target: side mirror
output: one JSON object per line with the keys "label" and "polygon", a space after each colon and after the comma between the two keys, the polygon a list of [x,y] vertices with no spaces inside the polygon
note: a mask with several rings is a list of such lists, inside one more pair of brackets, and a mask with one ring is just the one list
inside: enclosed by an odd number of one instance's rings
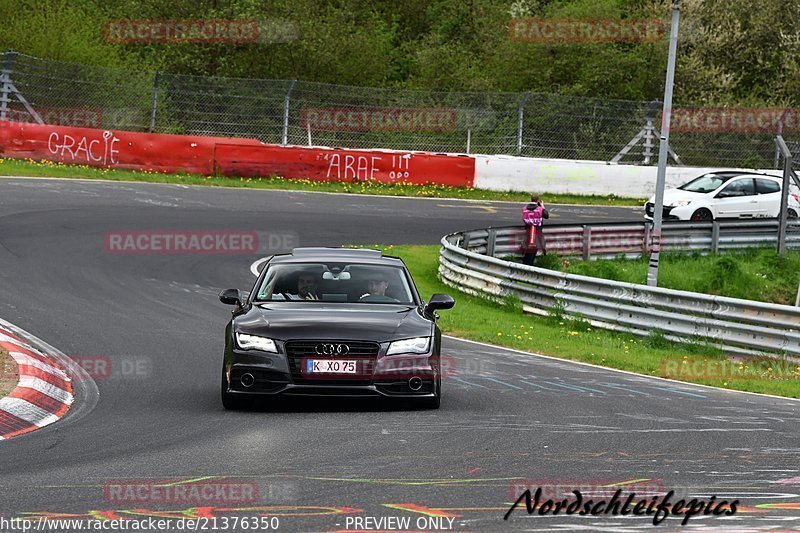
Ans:
{"label": "side mirror", "polygon": [[237,289],[225,289],[219,293],[219,299],[223,304],[230,305],[236,305],[240,307],[242,306],[242,302],[239,290]]}
{"label": "side mirror", "polygon": [[449,309],[455,306],[455,301],[450,295],[438,293],[432,295],[430,300],[424,309],[428,312],[432,312],[438,310]]}

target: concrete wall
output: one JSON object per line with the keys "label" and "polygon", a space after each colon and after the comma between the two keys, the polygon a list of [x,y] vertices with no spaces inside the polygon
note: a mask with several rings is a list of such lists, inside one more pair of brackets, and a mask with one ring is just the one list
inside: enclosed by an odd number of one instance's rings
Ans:
{"label": "concrete wall", "polygon": [[[606,195],[611,194],[624,197],[646,198],[654,194],[657,171],[656,167],[608,164],[603,162],[553,159],[541,159],[496,155],[476,155],[474,187],[498,191],[517,191],[551,193],[565,193]],[[721,168],[685,167],[668,167],[666,178],[667,188],[678,186],[704,173],[715,171]],[[769,169],[757,171],[780,176],[781,170]],[[752,171],[756,169],[733,169]]]}

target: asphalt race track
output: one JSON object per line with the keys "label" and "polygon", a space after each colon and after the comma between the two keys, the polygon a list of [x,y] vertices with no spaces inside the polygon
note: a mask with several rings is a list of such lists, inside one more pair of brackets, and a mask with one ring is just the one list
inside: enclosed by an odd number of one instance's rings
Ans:
{"label": "asphalt race track", "polygon": [[[502,520],[518,484],[594,487],[594,494],[608,497],[616,487],[645,493],[655,487],[695,497],[740,500],[739,512],[731,517],[697,516],[683,529],[675,516],[658,526],[658,531],[700,531],[800,530],[800,402],[715,390],[594,368],[448,338],[443,351],[455,360],[455,372],[445,378],[442,408],[437,411],[406,411],[368,401],[311,401],[265,405],[247,412],[224,412],[218,397],[224,324],[230,311],[216,300],[220,288],[252,286],[251,263],[267,254],[113,254],[104,249],[106,232],[136,230],[255,230],[300,246],[383,243],[437,243],[443,234],[461,229],[518,223],[522,205],[65,180],[0,178],[0,315],[72,357],[107,361],[113,372],[95,377],[98,399],[90,381],[75,384],[82,404],[59,423],[0,444],[0,513],[4,518],[67,515],[94,517],[194,516],[279,516],[281,531],[332,531],[353,528],[347,517],[411,517],[411,528],[437,525],[459,531],[653,531],[650,517],[527,515],[522,506],[506,521]],[[251,503],[215,502],[198,511],[193,503],[118,500],[107,488],[116,483],[178,484],[197,481],[250,484],[258,493]],[[640,220],[640,210],[555,206],[553,222]]]}

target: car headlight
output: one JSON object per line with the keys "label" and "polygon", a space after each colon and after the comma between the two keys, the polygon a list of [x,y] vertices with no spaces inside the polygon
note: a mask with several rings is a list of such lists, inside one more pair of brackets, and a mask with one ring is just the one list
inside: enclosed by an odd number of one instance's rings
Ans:
{"label": "car headlight", "polygon": [[685,206],[691,203],[691,201],[689,200],[681,200],[673,202],[670,206],[673,207],[680,207]]}
{"label": "car headlight", "polygon": [[417,338],[406,339],[392,342],[389,346],[387,353],[387,355],[400,354],[406,354],[410,353],[423,354],[428,352],[430,344],[430,337],[419,337]]}
{"label": "car headlight", "polygon": [[274,340],[269,338],[242,333],[236,333],[236,339],[238,347],[244,350],[258,350],[266,352],[277,353],[277,348]]}

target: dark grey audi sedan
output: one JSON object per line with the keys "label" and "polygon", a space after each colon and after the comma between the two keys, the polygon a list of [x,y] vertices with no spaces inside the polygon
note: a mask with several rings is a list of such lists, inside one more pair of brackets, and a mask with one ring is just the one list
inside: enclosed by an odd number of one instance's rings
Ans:
{"label": "dark grey audi sedan", "polygon": [[434,294],[427,303],[421,299],[405,264],[399,258],[384,256],[377,250],[334,248],[297,248],[292,253],[269,257],[250,293],[245,295],[235,288],[220,292],[220,301],[235,307],[226,331],[225,352],[221,382],[222,403],[226,409],[239,408],[246,400],[265,395],[318,395],[391,397],[410,401],[423,407],[439,408],[441,396],[441,337],[436,310],[453,308],[454,298],[444,294]]}

